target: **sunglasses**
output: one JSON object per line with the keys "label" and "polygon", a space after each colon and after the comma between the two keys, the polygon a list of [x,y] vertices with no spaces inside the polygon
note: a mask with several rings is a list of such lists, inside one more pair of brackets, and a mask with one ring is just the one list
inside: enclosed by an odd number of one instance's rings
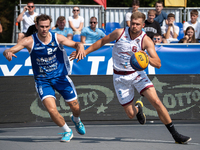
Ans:
{"label": "sunglasses", "polygon": [[160,38],[153,38],[153,40],[160,40]]}
{"label": "sunglasses", "polygon": [[75,12],[76,10],[78,13],[79,10],[74,9],[73,11]]}
{"label": "sunglasses", "polygon": [[34,8],[34,6],[28,6],[28,8]]}
{"label": "sunglasses", "polygon": [[94,23],[95,24],[98,22],[90,22],[90,24]]}

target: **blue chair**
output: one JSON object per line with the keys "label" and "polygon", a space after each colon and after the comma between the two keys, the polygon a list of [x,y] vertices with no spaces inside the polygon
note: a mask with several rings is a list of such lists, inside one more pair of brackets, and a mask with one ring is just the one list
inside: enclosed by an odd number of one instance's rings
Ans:
{"label": "blue chair", "polygon": [[184,37],[183,24],[178,22],[177,22],[173,24],[179,27],[179,36],[176,38],[179,40],[183,38]]}
{"label": "blue chair", "polygon": [[101,30],[106,34],[106,30],[102,28],[97,28]]}
{"label": "blue chair", "polygon": [[73,34],[73,39],[72,40],[76,42],[80,42],[81,40],[81,35],[77,34],[75,34],[74,36]]}
{"label": "blue chair", "polygon": [[111,33],[113,31],[118,28],[121,28],[120,24],[116,22],[107,22],[105,27],[106,33],[107,35]]}

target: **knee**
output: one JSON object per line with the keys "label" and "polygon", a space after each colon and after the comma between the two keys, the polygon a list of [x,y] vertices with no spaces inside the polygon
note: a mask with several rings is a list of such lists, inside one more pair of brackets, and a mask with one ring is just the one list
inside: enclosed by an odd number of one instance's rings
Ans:
{"label": "knee", "polygon": [[48,108],[48,111],[50,115],[57,115],[58,114],[58,110],[55,108]]}
{"label": "knee", "polygon": [[153,102],[153,106],[157,109],[162,107],[163,106],[162,102],[158,99]]}

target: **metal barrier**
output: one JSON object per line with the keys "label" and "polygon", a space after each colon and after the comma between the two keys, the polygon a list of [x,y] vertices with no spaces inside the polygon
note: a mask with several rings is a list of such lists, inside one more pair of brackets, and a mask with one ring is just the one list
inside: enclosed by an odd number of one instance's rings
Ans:
{"label": "metal barrier", "polygon": [[[89,26],[89,21],[90,17],[94,16],[98,18],[98,23],[97,27],[102,27],[102,24],[106,22],[116,22],[120,23],[121,27],[125,27],[126,25],[125,20],[125,16],[127,12],[131,12],[133,8],[129,7],[107,7],[106,11],[101,5],[60,5],[40,4],[35,4],[36,8],[35,11],[40,14],[43,13],[51,16],[53,21],[52,22],[51,26],[53,27],[55,24],[56,20],[60,15],[65,16],[66,20],[67,21],[68,21],[68,18],[68,17],[73,15],[72,12],[73,7],[76,6],[80,7],[80,16],[83,16],[85,20],[84,21],[84,27]],[[183,17],[185,21],[190,20],[190,16],[188,12],[195,8],[187,8],[185,9],[181,7],[182,8],[166,8],[162,9],[168,14],[171,13],[175,14],[175,21],[178,22],[183,22]],[[150,9],[156,9],[153,7],[139,7],[139,11],[143,12],[146,16]],[[19,4],[20,10],[19,8],[20,12],[16,9],[18,8],[16,6],[15,11],[20,13],[21,11],[22,13],[23,7],[27,4],[21,4],[20,6]],[[18,36],[13,36],[12,42],[15,43],[17,39],[13,39],[16,38]],[[19,31],[14,30],[13,34],[16,35]],[[20,25],[20,31],[22,28],[22,22]],[[67,22],[66,25],[68,28],[69,26],[68,22]],[[17,16],[16,14],[15,19],[16,21]],[[196,8],[197,9],[200,11],[200,8]]]}

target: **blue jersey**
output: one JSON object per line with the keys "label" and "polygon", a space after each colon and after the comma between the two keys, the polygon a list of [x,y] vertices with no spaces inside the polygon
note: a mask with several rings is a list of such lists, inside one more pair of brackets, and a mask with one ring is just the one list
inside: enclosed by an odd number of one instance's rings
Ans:
{"label": "blue jersey", "polygon": [[55,33],[49,32],[51,36],[51,40],[50,43],[46,44],[39,40],[37,33],[32,35],[33,41],[33,46],[30,53],[32,66],[33,71],[35,79],[36,78],[42,78],[49,79],[56,78],[61,76],[68,75],[70,68],[70,66],[66,51],[65,50],[62,45],[60,45],[57,41],[57,33]]}

